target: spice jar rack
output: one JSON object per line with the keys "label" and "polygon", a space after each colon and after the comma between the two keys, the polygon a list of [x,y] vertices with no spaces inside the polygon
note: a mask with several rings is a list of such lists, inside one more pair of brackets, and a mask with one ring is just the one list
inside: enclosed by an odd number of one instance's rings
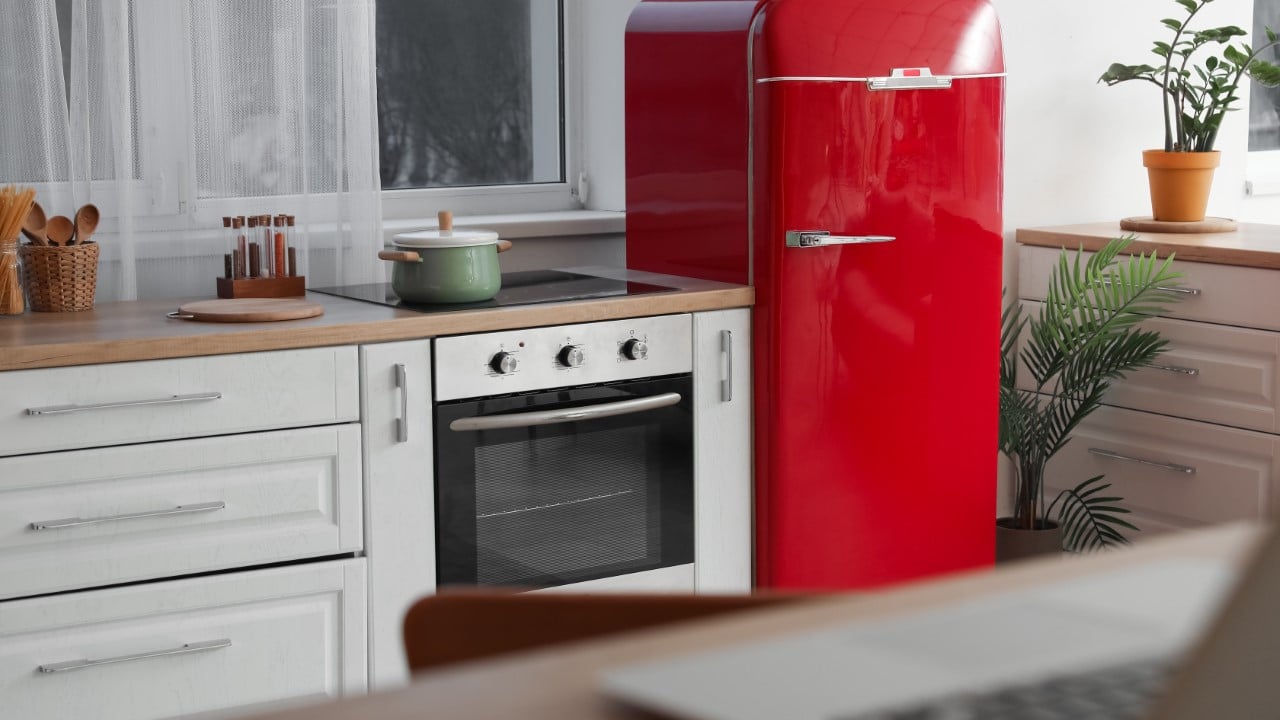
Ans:
{"label": "spice jar rack", "polygon": [[224,276],[216,278],[218,298],[263,298],[304,296],[306,287],[305,276],[297,274],[297,252],[292,240],[295,218],[291,215],[228,216],[223,218],[224,231],[228,236],[231,252],[224,255]]}

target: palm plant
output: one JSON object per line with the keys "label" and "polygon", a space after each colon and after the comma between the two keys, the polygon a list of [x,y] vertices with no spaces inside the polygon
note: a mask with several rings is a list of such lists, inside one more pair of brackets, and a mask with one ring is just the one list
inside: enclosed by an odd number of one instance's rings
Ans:
{"label": "palm plant", "polygon": [[[1037,317],[1026,318],[1015,301],[1002,314],[999,450],[1012,460],[1015,493],[1014,526],[1024,529],[1043,529],[1054,512],[1064,531],[1065,549],[1080,551],[1126,542],[1120,528],[1138,529],[1121,517],[1129,511],[1119,505],[1122,499],[1108,494],[1101,475],[1060,493],[1049,505],[1045,505],[1045,468],[1052,457],[1067,444],[1078,423],[1099,407],[1111,383],[1136,368],[1150,364],[1167,346],[1157,332],[1136,327],[1144,316],[1161,313],[1176,295],[1159,290],[1181,276],[1170,269],[1171,257],[1160,263],[1155,254],[1133,256],[1121,264],[1116,258],[1132,241],[1132,237],[1114,239],[1083,263],[1079,252],[1072,261],[1064,250],[1050,279],[1046,300]],[[1030,375],[1032,389],[1018,388],[1018,373],[1024,371]],[[1019,338],[1026,335],[1019,352]]]}
{"label": "palm plant", "polygon": [[[1176,0],[1186,11],[1185,19],[1166,18],[1160,22],[1172,32],[1171,41],[1155,41],[1151,51],[1161,59],[1156,66],[1113,63],[1098,80],[1110,86],[1132,80],[1149,82],[1161,88],[1165,132],[1164,151],[1169,152],[1204,152],[1213,150],[1221,123],[1238,98],[1237,91],[1241,80],[1247,76],[1265,87],[1280,87],[1280,67],[1262,59],[1263,53],[1280,44],[1280,37],[1271,28],[1265,28],[1267,44],[1255,50],[1249,44],[1233,45],[1232,40],[1249,34],[1239,26],[1225,26],[1193,31],[1189,26],[1197,14],[1213,0]],[[1212,53],[1217,48],[1222,48],[1221,56]]]}

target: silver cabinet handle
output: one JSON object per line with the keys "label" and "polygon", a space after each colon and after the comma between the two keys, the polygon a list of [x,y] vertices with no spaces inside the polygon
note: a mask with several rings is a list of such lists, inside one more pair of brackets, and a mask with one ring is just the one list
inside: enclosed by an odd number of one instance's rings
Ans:
{"label": "silver cabinet handle", "polygon": [[219,392],[184,395],[176,395],[164,398],[146,400],[117,402],[86,405],[66,405],[27,409],[26,414],[30,416],[65,414],[97,410],[132,407],[212,401],[220,399],[223,395]]}
{"label": "silver cabinet handle", "polygon": [[407,372],[405,364],[396,364],[394,367],[396,387],[400,390],[400,415],[396,422],[397,432],[397,442],[403,443],[408,441],[409,405],[407,381]]}
{"label": "silver cabinet handle", "polygon": [[[1202,294],[1201,290],[1197,288],[1178,287],[1170,286],[1154,286],[1155,290],[1194,296],[1198,296]],[[1108,278],[1102,278],[1101,281],[1103,285],[1108,287],[1112,285],[1112,281]]]}
{"label": "silver cabinet handle", "polygon": [[721,340],[721,351],[725,358],[725,369],[724,376],[721,381],[721,398],[722,402],[731,402],[733,397],[732,387],[733,383],[733,361],[732,332],[728,330],[722,330],[720,334]]}
{"label": "silver cabinet handle", "polygon": [[1190,475],[1196,473],[1196,468],[1192,466],[1170,463],[1159,462],[1131,456],[1124,455],[1107,450],[1098,448],[1089,448],[1088,452],[1094,455],[1114,459],[1141,464]]}
{"label": "silver cabinet handle", "polygon": [[1161,365],[1153,364],[1146,367],[1158,370],[1186,376],[1197,376],[1200,371],[1195,368],[1167,365]]}
{"label": "silver cabinet handle", "polygon": [[31,522],[29,526],[31,530],[38,531],[84,526],[139,519],[162,517],[218,511],[226,508],[225,502],[219,501],[207,503],[190,505],[183,505],[170,509],[126,514],[93,518],[67,518],[55,520]]}
{"label": "silver cabinet handle", "polygon": [[516,414],[454,419],[449,426],[452,431],[477,431],[527,427],[581,421],[650,411],[678,404],[682,399],[681,394],[672,392],[643,398],[627,400],[572,409],[529,412]]}
{"label": "silver cabinet handle", "polygon": [[193,643],[188,643],[176,648],[97,659],[85,659],[38,665],[37,670],[41,673],[56,673],[89,668],[99,666],[143,660],[153,658],[205,652],[228,647],[232,644],[230,639],[223,639]]}
{"label": "silver cabinet handle", "polygon": [[807,248],[851,244],[868,244],[892,242],[897,239],[892,236],[871,235],[859,236],[836,236],[825,230],[809,230],[805,231],[787,231],[786,236],[786,247]]}

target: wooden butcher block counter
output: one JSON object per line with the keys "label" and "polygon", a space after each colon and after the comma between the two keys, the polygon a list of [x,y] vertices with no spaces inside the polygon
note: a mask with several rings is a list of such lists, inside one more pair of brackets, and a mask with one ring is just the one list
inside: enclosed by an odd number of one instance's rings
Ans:
{"label": "wooden butcher block counter", "polygon": [[1216,233],[1179,233],[1131,232],[1121,229],[1119,222],[1104,222],[1048,227],[1021,228],[1016,231],[1017,242],[1022,245],[1095,251],[1100,249],[1112,238],[1131,235],[1136,238],[1129,251],[1147,253],[1156,251],[1161,258],[1175,253],[1178,260],[1184,261],[1280,270],[1280,225],[1240,223],[1235,231]]}
{"label": "wooden butcher block counter", "polygon": [[677,288],[674,292],[439,313],[421,313],[309,292],[307,299],[325,306],[322,317],[271,323],[205,323],[166,318],[185,300],[154,300],[101,304],[91,311],[72,313],[30,313],[14,317],[0,317],[0,371],[147,360],[379,342],[520,328],[751,306],[755,295],[751,287],[620,269],[589,268],[579,271]]}

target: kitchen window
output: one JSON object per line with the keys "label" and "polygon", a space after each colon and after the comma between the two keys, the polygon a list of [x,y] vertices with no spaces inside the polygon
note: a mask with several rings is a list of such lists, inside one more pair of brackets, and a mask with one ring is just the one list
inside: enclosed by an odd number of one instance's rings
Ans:
{"label": "kitchen window", "polygon": [[560,9],[557,0],[491,0],[481,3],[410,0],[379,0],[377,7],[377,49],[378,105],[382,188],[405,189],[556,182],[564,181],[561,147],[560,56]]}
{"label": "kitchen window", "polygon": [[[570,110],[577,102],[566,74],[576,64],[566,27],[573,28],[576,0],[488,0],[477,4],[450,0],[378,0],[376,13],[377,125],[384,217],[411,218],[433,215],[432,208],[446,206],[467,214],[573,209],[579,205],[568,178],[576,176]],[[288,35],[287,28],[303,26],[302,41],[323,48],[332,30],[314,19],[322,13],[265,10],[256,0],[118,0],[128,5],[128,29],[122,33],[129,56],[128,90],[133,141],[126,150],[92,158],[93,174],[114,179],[116,163],[132,163],[132,207],[148,229],[208,224],[242,206],[245,197],[271,198],[344,190],[345,177],[308,176],[308,159],[336,150],[323,141],[295,147],[272,139],[298,135],[274,132],[279,124],[306,123],[316,128],[334,120],[325,102],[327,78],[307,79],[298,87],[273,83],[271,73],[254,74],[241,64],[261,61],[261,56],[238,56],[231,48],[242,47],[247,33],[268,44]],[[67,96],[72,94],[71,0],[55,0]],[[40,164],[41,197],[59,194],[68,174],[55,160]],[[0,162],[0,176],[6,181],[36,181],[16,163],[31,156],[12,154],[10,163]],[[242,83],[202,83],[199,78],[224,78],[232,74],[252,78]],[[90,22],[100,2],[89,0]],[[89,142],[90,148],[110,148],[109,142]],[[246,13],[228,11],[240,3]]]}
{"label": "kitchen window", "polygon": [[581,0],[491,0],[463,3],[452,0],[379,0],[377,11],[378,116],[384,217],[393,219],[420,216],[422,204],[448,205],[465,214],[575,209],[580,205],[571,179],[577,177],[575,109],[577,105],[575,74],[577,47],[573,40]]}

